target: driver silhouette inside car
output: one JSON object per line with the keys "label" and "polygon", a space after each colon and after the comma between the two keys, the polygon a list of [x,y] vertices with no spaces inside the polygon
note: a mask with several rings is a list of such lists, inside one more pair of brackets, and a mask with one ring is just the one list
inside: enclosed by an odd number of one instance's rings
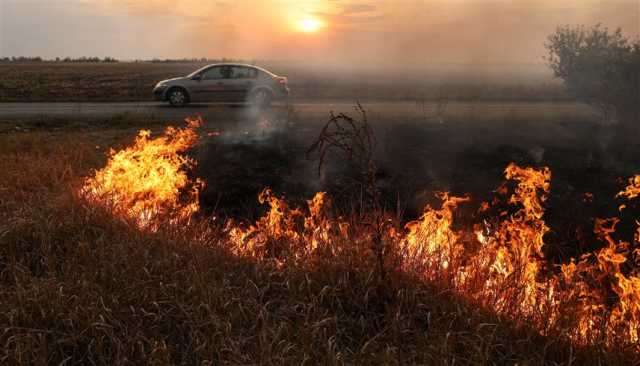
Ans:
{"label": "driver silhouette inside car", "polygon": [[232,71],[233,71],[231,67],[227,66],[222,68],[221,72],[223,79],[231,79],[232,77]]}

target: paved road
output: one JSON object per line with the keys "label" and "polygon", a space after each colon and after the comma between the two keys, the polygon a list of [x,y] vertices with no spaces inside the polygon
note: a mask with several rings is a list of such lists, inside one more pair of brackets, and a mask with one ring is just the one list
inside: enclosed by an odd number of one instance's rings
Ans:
{"label": "paved road", "polygon": [[[173,108],[164,103],[154,102],[142,102],[138,103],[0,103],[0,122],[46,116],[69,117],[109,117],[124,114],[130,114],[171,120],[199,115],[209,121],[224,119],[236,119],[251,111],[251,107],[240,105],[208,104],[191,105],[185,108]],[[456,102],[447,104],[444,114],[440,118],[471,121],[539,119],[543,120],[555,119],[590,120],[594,118],[592,111],[586,106],[574,103],[492,103],[482,102],[480,103]],[[379,118],[440,120],[436,116],[437,105],[411,102],[364,102],[363,105],[371,117]],[[341,112],[353,111],[354,103],[338,102],[296,103],[291,105],[291,111],[310,118],[316,117],[325,118],[330,111]],[[275,109],[285,110],[286,106],[276,104]]]}

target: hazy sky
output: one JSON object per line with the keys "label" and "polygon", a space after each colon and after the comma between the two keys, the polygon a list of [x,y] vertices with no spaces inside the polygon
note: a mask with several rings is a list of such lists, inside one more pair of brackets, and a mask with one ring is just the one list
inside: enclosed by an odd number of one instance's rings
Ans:
{"label": "hazy sky", "polygon": [[[547,35],[559,24],[594,24],[600,22],[611,28],[621,27],[627,35],[637,36],[640,32],[640,0],[536,0],[395,0],[367,1],[347,0],[31,0],[0,0],[0,56],[111,56],[122,59],[144,58],[219,57],[274,59],[294,59],[304,61],[385,64],[402,60],[413,63],[450,61],[457,62],[541,62],[544,54],[543,44]],[[321,25],[315,32],[304,32],[300,23],[306,19],[308,28]]]}

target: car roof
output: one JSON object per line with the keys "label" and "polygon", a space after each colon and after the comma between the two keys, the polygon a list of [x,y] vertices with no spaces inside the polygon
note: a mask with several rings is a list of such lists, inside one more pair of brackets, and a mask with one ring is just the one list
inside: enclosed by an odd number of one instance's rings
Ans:
{"label": "car roof", "polygon": [[273,73],[261,67],[249,64],[241,63],[213,63],[215,64],[210,64],[203,67],[197,70],[196,72],[216,66],[237,66],[253,68],[264,72],[272,76],[276,76]]}

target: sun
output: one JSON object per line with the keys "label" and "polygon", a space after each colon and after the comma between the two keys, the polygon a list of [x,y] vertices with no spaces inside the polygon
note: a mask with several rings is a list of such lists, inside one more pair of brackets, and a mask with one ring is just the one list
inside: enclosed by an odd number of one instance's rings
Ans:
{"label": "sun", "polygon": [[307,33],[313,33],[317,32],[324,26],[323,22],[315,18],[306,18],[299,20],[297,26],[300,31]]}

